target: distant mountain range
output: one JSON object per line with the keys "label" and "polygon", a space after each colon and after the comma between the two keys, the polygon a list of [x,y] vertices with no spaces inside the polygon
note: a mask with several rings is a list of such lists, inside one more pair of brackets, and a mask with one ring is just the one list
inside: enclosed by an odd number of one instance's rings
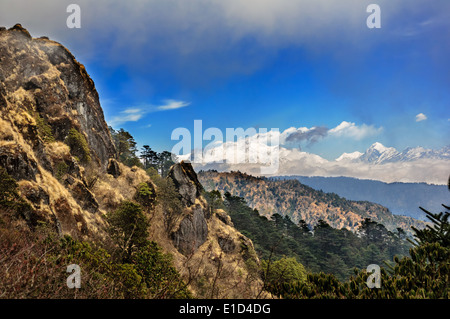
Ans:
{"label": "distant mountain range", "polygon": [[[344,177],[324,177],[316,176],[312,177],[300,176],[282,176],[277,179],[294,179],[298,180],[303,184],[307,185],[317,190],[321,190],[328,193],[334,193],[347,199],[360,201],[365,200],[383,205],[388,208],[393,213],[399,215],[403,215],[425,220],[425,215],[423,211],[418,208],[420,206],[434,213],[444,210],[441,204],[450,204],[450,193],[445,185],[431,185],[423,183],[387,183],[371,180],[362,180],[354,178]],[[410,151],[405,154],[412,154]]]}
{"label": "distant mountain range", "polygon": [[450,145],[438,150],[427,149],[420,147],[408,148],[400,152],[392,147],[385,147],[382,143],[376,142],[367,149],[365,153],[358,152],[348,153],[344,153],[336,159],[336,162],[350,161],[351,162],[360,162],[378,164],[401,162],[410,162],[421,159],[446,160],[450,160]]}
{"label": "distant mountain range", "polygon": [[[440,149],[434,150],[421,147],[412,147],[399,151],[392,147],[387,147],[377,141],[364,152],[344,153],[334,160],[328,160],[318,155],[306,152],[296,148],[279,147],[279,163],[278,170],[270,176],[329,176],[336,177],[343,176],[381,181],[388,183],[398,182],[409,183],[424,183],[442,185],[446,185],[450,172],[450,146],[446,146]],[[266,164],[256,163],[247,163],[232,164],[223,162],[222,152],[217,152],[221,157],[208,156],[204,158],[203,163],[193,163],[196,171],[202,170],[233,171],[239,171],[256,176],[263,175],[261,169]],[[247,143],[258,143],[257,138],[253,137],[247,139]],[[226,143],[225,152],[234,147],[234,143]],[[262,145],[256,144],[260,148],[264,149]],[[223,144],[216,147],[221,148]]]}

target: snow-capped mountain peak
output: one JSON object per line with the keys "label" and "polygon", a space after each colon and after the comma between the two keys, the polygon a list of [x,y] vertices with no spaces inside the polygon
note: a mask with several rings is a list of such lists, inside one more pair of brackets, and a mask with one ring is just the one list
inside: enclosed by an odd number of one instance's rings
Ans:
{"label": "snow-capped mountain peak", "polygon": [[369,150],[375,150],[381,153],[382,153],[389,149],[382,144],[378,142],[376,142],[370,146]]}
{"label": "snow-capped mountain peak", "polygon": [[357,152],[349,153],[344,153],[334,161],[338,162],[340,161],[361,162],[375,164],[380,164],[398,162],[409,162],[422,159],[431,159],[446,160],[450,159],[449,146],[445,147],[440,150],[433,150],[418,146],[419,147],[411,147],[407,148],[401,152],[397,151],[394,147],[387,147],[377,141],[369,147],[364,153]]}
{"label": "snow-capped mountain peak", "polygon": [[366,150],[366,152],[358,158],[359,160],[364,162],[377,164],[388,161],[392,159],[398,155],[399,153],[395,148],[391,147],[386,147],[382,144],[378,142],[377,142],[373,144]]}
{"label": "snow-capped mountain peak", "polygon": [[348,160],[346,161],[352,161],[357,159],[364,154],[358,151],[354,151],[356,152],[348,153],[344,153],[335,160],[336,162]]}

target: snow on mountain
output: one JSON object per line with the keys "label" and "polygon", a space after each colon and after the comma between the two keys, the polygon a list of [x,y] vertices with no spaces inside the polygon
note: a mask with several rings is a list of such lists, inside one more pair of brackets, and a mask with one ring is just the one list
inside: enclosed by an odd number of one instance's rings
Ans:
{"label": "snow on mountain", "polygon": [[450,145],[439,150],[428,149],[421,147],[410,147],[400,152],[392,147],[387,147],[377,141],[369,147],[364,153],[357,152],[349,153],[344,153],[334,161],[336,162],[343,161],[360,162],[374,164],[380,164],[402,162],[409,162],[423,159],[450,160]]}
{"label": "snow on mountain", "polygon": [[376,142],[367,149],[365,153],[358,158],[358,160],[363,162],[376,164],[380,164],[384,162],[388,162],[392,159],[398,156],[399,152],[395,148],[391,147],[386,147],[380,143]]}
{"label": "snow on mountain", "polygon": [[345,161],[352,161],[357,159],[363,155],[363,153],[356,151],[355,152],[349,153],[344,153],[335,160],[336,162]]}
{"label": "snow on mountain", "polygon": [[[350,153],[344,153],[335,160],[328,160],[318,155],[302,151],[299,149],[280,146],[276,154],[279,160],[279,165],[273,175],[331,176],[342,176],[383,181],[388,183],[395,182],[410,182],[414,183],[421,182],[437,184],[447,184],[450,164],[450,146],[437,150],[426,149],[422,147],[416,147],[408,148],[400,152],[392,147],[387,147],[378,142],[373,144],[363,153],[357,151]],[[207,170],[212,169],[220,171],[239,171],[254,175],[268,175],[261,172],[261,168],[269,164],[250,160],[255,158],[249,148],[248,158],[242,154],[238,154],[241,159],[246,158],[246,160],[236,162],[225,160],[228,156],[222,157],[230,152],[237,142],[227,142],[225,143],[218,143],[217,148],[213,147],[204,153],[202,163],[193,163],[196,170]],[[246,138],[245,146],[253,146],[255,150],[259,149],[270,154],[274,154],[267,145],[260,145],[259,141],[254,138]],[[216,161],[223,158],[223,161]]]}

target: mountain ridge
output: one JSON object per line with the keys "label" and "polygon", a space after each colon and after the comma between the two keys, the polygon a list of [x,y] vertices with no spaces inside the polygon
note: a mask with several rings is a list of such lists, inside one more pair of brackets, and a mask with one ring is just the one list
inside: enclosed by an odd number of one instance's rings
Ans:
{"label": "mountain ridge", "polygon": [[420,146],[407,148],[402,151],[399,151],[393,147],[387,147],[379,142],[374,142],[364,153],[358,152],[348,153],[344,153],[334,161],[348,160],[355,162],[362,162],[378,164],[398,162],[406,162],[421,159],[429,159],[450,160],[450,146],[445,146],[438,150],[428,149]]}
{"label": "mountain ridge", "polygon": [[446,185],[436,185],[424,183],[403,183],[399,182],[387,183],[381,181],[352,178],[343,176],[339,177],[305,176],[280,176],[281,179],[297,179],[302,183],[315,189],[337,194],[348,199],[357,201],[364,200],[370,201],[385,206],[394,214],[408,216],[422,220],[426,220],[424,212],[419,209],[420,206],[430,211],[437,212],[442,210],[441,204],[446,204],[450,198]]}
{"label": "mountain ridge", "polygon": [[394,215],[384,206],[366,201],[350,201],[335,194],[322,192],[302,184],[297,180],[274,180],[270,178],[254,176],[239,172],[219,172],[211,170],[198,172],[199,179],[207,191],[218,190],[222,193],[229,192],[233,195],[243,197],[250,207],[258,210],[260,214],[269,218],[274,214],[287,215],[296,223],[303,220],[311,227],[315,226],[320,220],[324,220],[334,228],[340,229],[345,228],[355,231],[364,219],[368,218],[385,226],[388,230],[392,231],[399,227],[411,234],[410,226],[422,228],[425,223],[410,217]]}

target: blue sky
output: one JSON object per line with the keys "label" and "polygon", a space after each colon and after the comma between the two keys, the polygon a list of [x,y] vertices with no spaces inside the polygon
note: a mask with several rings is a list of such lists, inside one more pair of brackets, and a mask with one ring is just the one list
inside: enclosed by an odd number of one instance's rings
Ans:
{"label": "blue sky", "polygon": [[[158,151],[170,150],[176,142],[170,140],[171,132],[179,126],[193,130],[194,119],[202,119],[204,128],[217,127],[224,131],[228,127],[279,128],[281,132],[290,127],[324,127],[329,131],[346,122],[349,129],[342,133],[312,141],[303,140],[293,146],[332,160],[344,152],[363,151],[376,141],[401,150],[407,147],[421,146],[434,149],[450,144],[450,0],[355,1],[291,0],[226,0],[80,1],[82,29],[69,29],[65,26],[67,5],[75,1],[44,1],[4,0],[0,6],[0,24],[9,27],[19,22],[34,36],[46,35],[68,47],[80,62],[84,64],[95,82],[108,123],[117,128],[123,127],[133,135],[140,146],[147,144]],[[368,29],[366,6],[375,2],[381,7],[381,29]]]}

